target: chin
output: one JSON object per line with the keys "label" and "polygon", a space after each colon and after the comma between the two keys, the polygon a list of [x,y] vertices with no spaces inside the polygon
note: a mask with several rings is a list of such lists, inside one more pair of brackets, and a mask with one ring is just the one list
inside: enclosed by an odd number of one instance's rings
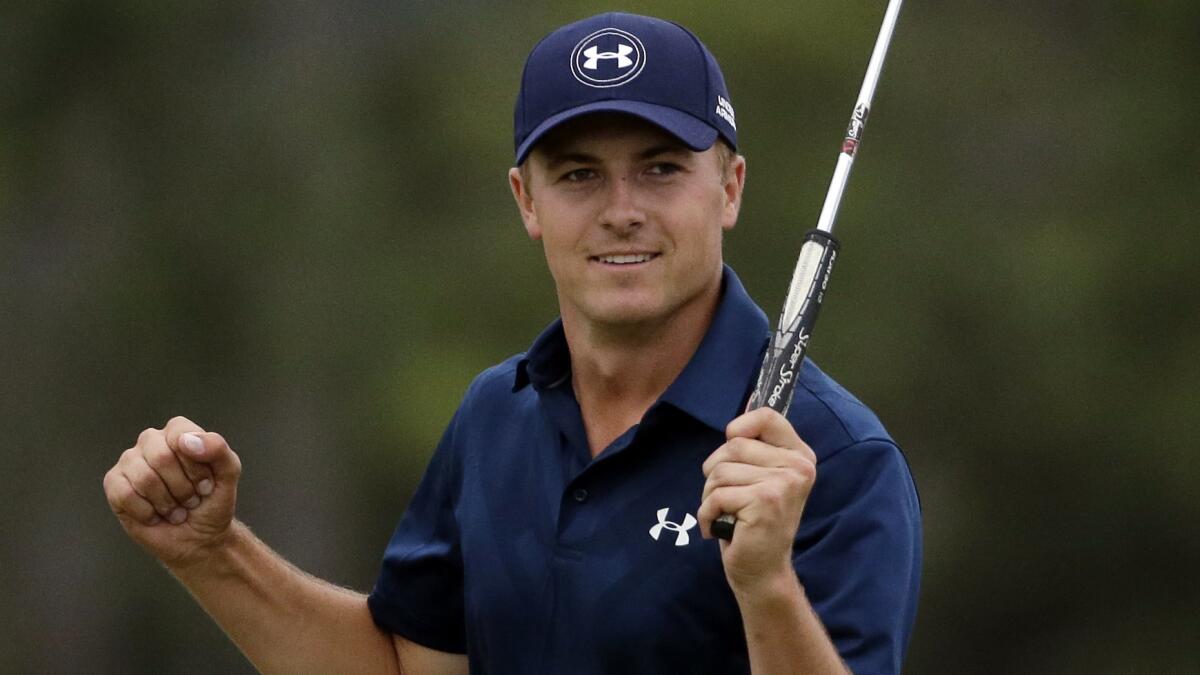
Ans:
{"label": "chin", "polygon": [[594,304],[586,313],[593,322],[611,325],[633,325],[661,319],[670,312],[661,302],[654,302],[643,299],[636,300],[624,299],[619,301],[599,303]]}
{"label": "chin", "polygon": [[655,321],[664,317],[666,313],[645,308],[624,309],[599,312],[593,315],[592,319],[598,323],[614,326],[633,326]]}

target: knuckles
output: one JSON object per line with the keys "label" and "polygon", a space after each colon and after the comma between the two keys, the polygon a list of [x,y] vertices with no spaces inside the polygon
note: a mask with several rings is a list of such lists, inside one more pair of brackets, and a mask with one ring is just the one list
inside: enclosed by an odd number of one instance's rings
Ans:
{"label": "knuckles", "polygon": [[159,469],[167,467],[174,462],[174,455],[172,451],[163,444],[155,444],[144,448],[143,454],[148,464],[153,467]]}
{"label": "knuckles", "polygon": [[156,487],[161,482],[153,471],[136,468],[131,470],[127,470],[125,474],[128,481],[139,494],[149,496],[154,493]]}
{"label": "knuckles", "polygon": [[127,449],[122,453],[118,459],[117,466],[123,465],[128,466],[132,463],[138,461],[141,457],[141,452],[138,445]]}
{"label": "knuckles", "polygon": [[177,415],[173,417],[166,423],[165,427],[182,426],[197,426],[192,421],[185,417]]}
{"label": "knuckles", "polygon": [[749,438],[739,436],[728,440],[725,445],[727,451],[728,457],[727,461],[739,461],[744,459],[748,453],[754,441]]}
{"label": "knuckles", "polygon": [[120,479],[115,467],[105,474],[102,481],[103,488],[110,504],[114,504],[125,496],[129,489],[126,483]]}
{"label": "knuckles", "polygon": [[118,463],[105,473],[102,484],[106,499],[113,513],[119,515],[127,510],[132,501],[140,497]]}
{"label": "knuckles", "polygon": [[773,512],[781,512],[785,509],[791,495],[788,484],[786,480],[774,481],[761,484],[758,496],[759,502]]}
{"label": "knuckles", "polygon": [[799,452],[789,451],[785,461],[787,470],[808,481],[815,481],[816,471],[815,464],[808,458],[804,456]]}
{"label": "knuckles", "polygon": [[724,484],[726,480],[726,475],[729,470],[727,462],[719,462],[713,466],[708,475],[708,482],[712,484],[715,487]]}

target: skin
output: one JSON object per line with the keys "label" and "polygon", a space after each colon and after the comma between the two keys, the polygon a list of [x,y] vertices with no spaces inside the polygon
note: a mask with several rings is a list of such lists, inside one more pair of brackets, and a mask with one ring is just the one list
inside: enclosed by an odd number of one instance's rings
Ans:
{"label": "skin", "polygon": [[241,474],[241,460],[219,433],[208,432],[186,417],[174,417],[161,428],[144,429],[134,446],[123,452],[102,483],[111,509],[129,537],[163,563],[171,574],[178,578],[261,673],[426,673],[464,675],[468,672],[466,656],[434,651],[380,630],[372,621],[364,595],[328,584],[293,567],[251,533],[249,529],[234,517],[238,481]]}
{"label": "skin", "polygon": [[[564,124],[535,148],[522,170],[510,169],[509,183],[529,237],[542,243],[549,270],[555,281],[564,330],[571,349],[573,385],[583,413],[593,456],[638,420],[684,368],[704,336],[719,300],[722,265],[722,235],[736,224],[744,184],[745,162],[740,156],[723,169],[716,148],[696,153],[656,127],[628,116],[591,115]],[[649,259],[631,264],[605,263],[605,254],[641,255]]]}
{"label": "skin", "polygon": [[[745,180],[745,161],[739,155],[725,162],[716,148],[695,153],[656,127],[624,116],[594,115],[563,125],[536,147],[525,166],[509,172],[509,182],[528,235],[542,244],[557,290],[564,329],[571,349],[572,379],[594,455],[638,420],[683,369],[707,330],[720,297],[722,234],[735,225]],[[291,566],[234,517],[241,462],[224,438],[181,416],[159,428],[146,429],[105,476],[104,488],[110,507],[125,531],[181,581],[261,672],[359,672],[461,674],[468,672],[466,656],[433,651],[375,627],[363,595],[327,584]],[[791,544],[816,475],[815,456],[782,415],[765,408],[741,415],[727,426],[727,440],[701,467],[707,479],[697,517],[705,538],[719,513],[734,513],[738,519],[737,537],[720,545],[726,576],[741,609],[754,674],[846,672],[791,568]],[[616,264],[611,255],[640,256],[633,264]]]}

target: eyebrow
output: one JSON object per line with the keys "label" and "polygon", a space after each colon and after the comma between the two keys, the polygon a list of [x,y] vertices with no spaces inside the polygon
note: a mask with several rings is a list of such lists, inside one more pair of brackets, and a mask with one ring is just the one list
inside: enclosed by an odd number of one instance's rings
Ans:
{"label": "eyebrow", "polygon": [[[553,170],[567,163],[592,164],[600,161],[598,157],[584,152],[574,151],[552,152],[547,162],[547,169]],[[637,158],[642,161],[667,154],[685,153],[690,149],[678,142],[666,142],[649,148],[639,153]]]}

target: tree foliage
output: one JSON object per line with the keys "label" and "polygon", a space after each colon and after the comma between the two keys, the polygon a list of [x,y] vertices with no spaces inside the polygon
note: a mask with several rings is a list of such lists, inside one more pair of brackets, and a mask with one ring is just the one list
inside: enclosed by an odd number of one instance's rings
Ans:
{"label": "tree foliage", "polygon": [[[7,672],[235,672],[249,667],[182,590],[123,538],[101,499],[101,475],[140,430],[180,413],[226,435],[246,464],[241,515],[286,556],[315,574],[364,590],[371,585],[382,548],[457,400],[474,373],[524,347],[555,314],[554,293],[537,245],[525,239],[503,177],[511,161],[511,111],[524,55],[547,30],[598,10],[588,3],[87,3],[56,0],[0,7],[0,426],[5,431],[0,607],[12,619],[0,642],[0,670]],[[1155,2],[911,3],[905,8],[839,222],[844,249],[811,355],[880,414],[906,451],[922,494],[927,542],[922,603],[909,663],[911,672],[1165,672],[1197,669],[1194,569],[1200,565],[1198,475],[1189,438],[1200,430],[1200,349],[1197,115],[1200,5],[1182,0]],[[727,258],[768,313],[777,312],[802,232],[814,224],[883,8],[883,2],[756,3],[753,7],[634,2],[629,9],[677,19],[697,32],[724,63],[750,171],[743,219],[726,240]]]}

